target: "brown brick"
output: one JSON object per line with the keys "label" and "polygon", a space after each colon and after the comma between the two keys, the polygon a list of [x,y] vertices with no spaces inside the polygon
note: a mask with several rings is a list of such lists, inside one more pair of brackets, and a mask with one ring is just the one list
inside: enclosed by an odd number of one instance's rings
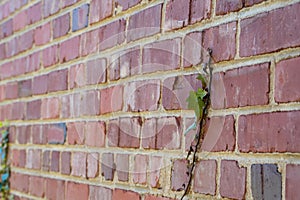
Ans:
{"label": "brown brick", "polygon": [[12,172],[11,175],[10,179],[11,189],[19,191],[19,192],[28,193],[29,187],[29,176],[24,174]]}

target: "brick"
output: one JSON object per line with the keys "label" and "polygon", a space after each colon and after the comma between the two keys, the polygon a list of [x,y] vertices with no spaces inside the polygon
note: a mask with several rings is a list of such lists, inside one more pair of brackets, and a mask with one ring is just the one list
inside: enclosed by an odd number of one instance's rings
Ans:
{"label": "brick", "polygon": [[262,2],[267,0],[245,0],[245,6],[251,6],[255,4],[261,3]]}
{"label": "brick", "polygon": [[139,154],[134,157],[134,171],[132,175],[133,179],[133,182],[136,184],[146,184],[147,180],[147,172],[148,160],[148,156]]}
{"label": "brick", "polygon": [[31,47],[33,46],[34,38],[34,32],[35,31],[31,30],[23,34],[18,37],[18,52],[22,52],[27,50],[32,48]]}
{"label": "brick", "polygon": [[73,112],[69,109],[75,105],[71,104],[71,99],[73,103],[73,96],[76,96],[73,94],[68,94],[70,95],[65,95],[60,97],[60,100],[63,106],[61,108],[61,115],[60,113],[61,118],[69,118],[71,116],[71,112]]}
{"label": "brick", "polygon": [[149,183],[151,187],[156,188],[161,188],[162,186],[160,181],[161,173],[161,169],[163,169],[163,158],[159,156],[152,156],[151,158],[150,156],[149,173]]}
{"label": "brick", "polygon": [[36,71],[39,69],[40,69],[41,61],[41,57],[40,59],[41,52],[39,51],[34,53],[33,53],[26,57],[27,58],[23,58],[24,60],[22,60],[21,58],[20,63],[23,63],[25,59],[26,59],[25,72],[20,73],[20,74],[24,74],[26,71],[26,73]]}
{"label": "brick", "polygon": [[171,39],[157,42],[149,44],[144,46],[143,50],[142,67],[142,72],[145,73],[150,73],[160,71],[164,71],[178,69],[180,66],[180,58],[181,40],[178,38],[174,38],[176,39]]}
{"label": "brick", "polygon": [[289,112],[285,112],[265,113],[258,114],[244,115],[240,116],[239,120],[238,129],[238,147],[241,152],[300,152],[299,143],[300,115],[300,111],[293,111]]}
{"label": "brick", "polygon": [[26,162],[26,168],[31,169],[37,169],[37,170],[41,169],[41,150],[35,149],[30,149],[27,151]]}
{"label": "brick", "polygon": [[129,179],[129,155],[127,154],[117,154],[116,159],[116,169],[119,182],[120,181],[127,182]]}
{"label": "brick", "polygon": [[41,116],[41,100],[33,100],[35,101],[27,102],[26,108],[27,106],[26,119],[30,120],[39,119]]}
{"label": "brick", "polygon": [[80,93],[76,93],[69,96],[69,98],[70,110],[69,108],[70,116],[72,117],[76,117],[80,116],[81,112],[81,97]]}
{"label": "brick", "polygon": [[189,15],[190,7],[190,3],[188,3],[184,0],[172,0],[167,3],[166,10],[165,23],[165,27],[163,27],[167,30],[169,30],[181,28],[189,24]]}
{"label": "brick", "polygon": [[158,4],[160,5],[157,5],[139,12],[133,15],[129,18],[129,23],[128,27],[127,40],[131,41],[143,38],[159,33],[160,31],[161,22],[162,4]]}
{"label": "brick", "polygon": [[61,152],[61,156],[60,171],[61,173],[66,175],[70,175],[71,171],[71,152]]}
{"label": "brick", "polygon": [[112,198],[112,190],[110,189],[98,186],[96,186],[90,185],[89,188],[89,199],[92,200],[97,200],[101,199],[106,200],[111,200]]}
{"label": "brick", "polygon": [[144,199],[147,200],[173,200],[171,198],[163,197],[156,196],[150,195],[146,195]]}
{"label": "brick", "polygon": [[82,94],[80,105],[80,114],[85,116],[98,115],[100,112],[100,93],[101,92],[92,90],[93,91],[88,91]]}
{"label": "brick", "polygon": [[[300,21],[298,13],[300,7],[300,3],[295,3],[295,4],[271,11],[267,13],[263,13],[247,19],[241,20],[240,47],[240,56],[243,57],[261,54],[265,53],[272,52],[286,48],[296,47],[300,45],[300,38],[297,30],[300,30],[300,23],[296,23]],[[265,24],[262,29],[261,24]],[[289,26],[292,22],[293,26]]]}
{"label": "brick", "polygon": [[47,91],[49,92],[53,92],[65,90],[67,89],[67,81],[68,73],[67,69],[63,69],[65,70],[56,71],[49,73],[48,76],[47,87],[48,85]]}
{"label": "brick", "polygon": [[52,151],[51,156],[51,160],[50,171],[55,172],[59,172],[60,164],[60,152],[58,151]]}
{"label": "brick", "polygon": [[123,87],[122,85],[118,85],[116,86],[115,86],[103,89],[100,92],[100,113],[103,114],[114,112],[121,111],[123,106]]}
{"label": "brick", "polygon": [[104,83],[106,80],[106,72],[107,74],[106,67],[106,59],[102,58],[93,60],[87,62],[86,66],[87,80],[87,84],[91,85],[92,84]]}
{"label": "brick", "polygon": [[92,0],[90,4],[90,9],[91,7],[90,14],[90,22],[91,24],[102,20],[112,15],[113,9],[113,3],[112,1],[100,0]]}
{"label": "brick", "polygon": [[298,67],[300,63],[300,57],[296,58],[295,58],[282,61],[277,64],[275,70],[275,101],[278,102],[284,102],[299,101],[300,99],[300,92],[299,88],[300,82],[299,77],[298,79],[297,74],[300,74],[300,68]]}
{"label": "brick", "polygon": [[84,144],[85,134],[85,123],[83,122],[69,122],[71,123],[67,123],[67,138],[68,144],[73,145],[82,145]]}
{"label": "brick", "polygon": [[108,127],[107,130],[107,142],[108,146],[113,147],[117,147],[119,144],[120,129],[119,124],[119,120],[117,119],[113,119],[115,120],[110,120],[107,127]]}
{"label": "brick", "polygon": [[19,120],[25,119],[25,103],[23,102],[16,102],[12,104],[12,114],[11,118],[14,119],[21,119]]}
{"label": "brick", "polygon": [[79,1],[80,0],[65,0],[61,2],[61,7],[64,8],[72,5]]}
{"label": "brick", "polygon": [[87,146],[98,147],[104,147],[105,145],[105,135],[106,131],[105,128],[105,124],[106,123],[98,121],[100,122],[87,122],[86,125],[86,130],[85,143]]}
{"label": "brick", "polygon": [[155,118],[148,118],[150,119],[145,119],[141,130],[142,146],[143,148],[148,149],[155,149],[156,145],[156,137],[157,131],[156,133],[157,127],[157,119]]}
{"label": "brick", "polygon": [[36,177],[32,176],[29,179],[29,191],[31,195],[39,197],[43,197],[45,192],[45,183],[44,178],[40,177]]}
{"label": "brick", "polygon": [[29,25],[37,22],[41,20],[42,18],[42,4],[43,3],[39,2],[28,8],[27,13],[27,24],[29,24]]}
{"label": "brick", "polygon": [[215,195],[216,193],[216,178],[217,168],[217,164],[215,160],[201,160],[200,162],[196,164],[195,168],[194,179],[194,191],[198,193],[204,194]]}
{"label": "brick", "polygon": [[31,127],[29,126],[20,126],[16,128],[17,140],[17,141],[19,144],[23,144],[30,143],[31,135]]}
{"label": "brick", "polygon": [[66,135],[66,124],[64,123],[59,123],[55,124],[52,124],[48,126],[46,130],[47,134],[47,140],[48,144],[63,144],[65,143]]}
{"label": "brick", "polygon": [[46,189],[45,195],[46,199],[52,200],[61,199],[65,199],[65,181],[61,180],[51,179],[46,179]]}
{"label": "brick", "polygon": [[42,170],[45,171],[50,171],[51,163],[51,154],[49,153],[52,153],[48,150],[47,150],[43,152],[43,157]]}
{"label": "brick", "polygon": [[0,58],[1,60],[5,58],[6,58],[6,50],[5,43],[1,43],[3,44],[0,44]]}
{"label": "brick", "polygon": [[48,76],[46,75],[42,75],[40,76],[34,77],[32,81],[32,94],[34,95],[43,94],[47,93],[48,83]]}
{"label": "brick", "polygon": [[171,186],[172,190],[179,191],[183,190],[186,188],[188,181],[189,176],[188,175],[188,165],[187,160],[181,159],[183,160],[176,160],[173,162],[171,178]]}
{"label": "brick", "polygon": [[24,10],[18,13],[18,14],[14,16],[13,21],[13,30],[16,31],[23,29],[27,24],[27,12],[28,11]]}
{"label": "brick", "polygon": [[212,87],[213,92],[211,98],[212,104],[212,108],[217,109],[224,108],[239,107],[259,105],[264,105],[268,104],[269,100],[269,82],[270,84],[269,75],[269,63],[260,64],[244,67],[227,71],[228,72],[222,72],[213,76]]}
{"label": "brick", "polygon": [[43,14],[44,18],[48,18],[47,17],[54,14],[58,12],[60,8],[60,0],[43,0]]}
{"label": "brick", "polygon": [[220,0],[216,2],[216,13],[217,15],[221,15],[226,14],[230,12],[234,12],[240,10],[243,6],[243,1],[241,0],[229,0],[231,1],[225,0]]}
{"label": "brick", "polygon": [[120,200],[118,199],[127,200],[139,200],[141,199],[138,193],[130,191],[123,190],[119,189],[115,189],[114,191],[113,189],[112,200]]}
{"label": "brick", "polygon": [[71,161],[71,166],[72,172],[71,170],[71,175],[79,177],[86,177],[87,163],[86,165],[87,158],[87,154],[84,152],[73,152],[72,158]]}
{"label": "brick", "polygon": [[141,0],[117,0],[115,1],[116,7],[120,7],[123,11],[128,9],[132,7],[133,7],[141,2]]}
{"label": "brick", "polygon": [[12,39],[5,43],[6,45],[6,51],[7,51],[6,53],[8,58],[11,57],[15,55],[19,52],[18,45],[18,38],[16,37]]}
{"label": "brick", "polygon": [[298,186],[299,182],[300,172],[300,165],[291,164],[287,164],[286,167],[286,184],[285,186],[286,194],[285,198],[291,200],[295,200],[299,197],[300,193]]}
{"label": "brick", "polygon": [[0,85],[0,101],[3,101],[5,98],[5,85]]}
{"label": "brick", "polygon": [[194,66],[202,62],[202,32],[198,32],[197,30],[197,32],[193,32],[186,35],[183,42],[183,66],[185,67],[189,67]]}
{"label": "brick", "polygon": [[191,11],[190,12],[190,23],[192,24],[203,20],[204,19],[210,18],[211,14],[211,1],[209,0],[193,0],[189,3],[191,4],[190,7]]}
{"label": "brick", "polygon": [[84,4],[79,7],[73,10],[72,15],[72,31],[76,31],[86,27],[88,26],[89,10],[89,4]]}
{"label": "brick", "polygon": [[32,125],[32,143],[35,144],[46,144],[47,142],[47,140],[45,132],[45,126],[41,125]]}
{"label": "brick", "polygon": [[120,147],[139,148],[140,145],[139,134],[141,126],[141,119],[138,117],[133,117],[129,118],[121,118],[120,121],[120,130],[119,143],[119,147]]}
{"label": "brick", "polygon": [[148,80],[146,81],[141,81],[131,82],[125,85],[124,92],[124,102],[125,110],[128,111],[153,111],[158,109],[160,93],[160,82],[157,80]]}
{"label": "brick", "polygon": [[46,67],[48,67],[58,63],[59,59],[58,54],[58,45],[54,45],[52,46],[51,46],[43,50],[42,53],[43,66]]}
{"label": "brick", "polygon": [[105,180],[113,180],[114,176],[115,170],[114,155],[111,153],[103,153],[101,157],[101,175],[104,176]]}
{"label": "brick", "polygon": [[157,121],[157,128],[156,133],[157,131],[156,140],[156,149],[179,149],[181,145],[180,139],[182,134],[180,118],[172,117],[164,117]]}
{"label": "brick", "polygon": [[44,24],[36,28],[34,33],[34,37],[35,45],[37,45],[37,46],[45,44],[49,42],[51,37],[51,30],[50,23],[45,23],[47,24]]}
{"label": "brick", "polygon": [[60,62],[63,63],[77,58],[79,55],[80,38],[81,37],[77,36],[62,42],[62,43],[60,47]]}
{"label": "brick", "polygon": [[246,190],[245,186],[246,184],[246,168],[243,167],[239,167],[237,161],[227,160],[222,160],[221,163],[221,167],[220,188],[220,193],[222,197],[237,199],[241,199],[245,198],[245,194]]}
{"label": "brick", "polygon": [[1,29],[0,27],[1,31],[0,34],[0,38],[4,38],[9,36],[13,34],[13,19],[10,19],[4,22],[0,25]]}
{"label": "brick", "polygon": [[27,153],[26,155],[26,150],[14,150],[13,153],[13,157],[12,161],[13,165],[17,167],[24,168],[26,165],[26,159]]}
{"label": "brick", "polygon": [[278,171],[278,169],[277,165],[271,164],[255,164],[251,166],[251,181],[252,197],[255,199],[282,199],[282,195],[281,194],[282,190],[281,185],[282,184],[281,179],[282,179],[281,175]]}
{"label": "brick", "polygon": [[230,60],[234,58],[236,51],[236,38],[235,40],[237,28],[236,26],[236,22],[230,22],[232,23],[225,24],[205,30],[203,34],[203,48],[206,49],[210,48],[213,49],[212,56],[215,62],[223,61],[226,60]]}
{"label": "brick", "polygon": [[86,79],[86,75],[85,68],[84,64],[73,65],[69,70],[69,88],[72,89],[77,87],[81,87],[85,85]]}
{"label": "brick", "polygon": [[16,190],[20,192],[27,193],[28,193],[29,187],[29,176],[24,174],[12,172],[10,178],[11,189],[14,190]]}
{"label": "brick", "polygon": [[69,34],[68,33],[70,29],[70,15],[68,12],[67,14],[57,17],[59,18],[54,19],[52,23],[53,29],[53,39],[63,36],[67,34]]}
{"label": "brick", "polygon": [[96,178],[98,175],[99,157],[98,153],[91,153],[87,155],[87,177],[90,178]]}
{"label": "brick", "polygon": [[5,98],[8,99],[13,99],[18,97],[18,84],[15,82],[11,83],[6,84],[5,89]]}
{"label": "brick", "polygon": [[101,51],[106,49],[111,48],[118,45],[123,43],[125,40],[125,34],[126,22],[124,19],[120,19],[104,26],[100,27],[99,32],[99,50]]}
{"label": "brick", "polygon": [[59,118],[60,108],[60,103],[59,98],[56,97],[52,98],[42,99],[41,112],[41,118],[46,119],[50,119]]}
{"label": "brick", "polygon": [[81,39],[80,43],[81,49],[80,55],[82,56],[86,56],[86,55],[94,53],[98,51],[99,43],[99,30],[97,29],[91,31],[87,32],[86,32],[81,35]]}
{"label": "brick", "polygon": [[172,77],[165,79],[163,83],[162,94],[162,101],[163,107],[167,110],[183,109],[187,109],[187,103],[186,99],[189,95],[190,90],[197,90],[197,89],[202,87],[201,80],[200,82],[197,78],[198,75],[194,74],[196,75],[188,75],[182,76]]}

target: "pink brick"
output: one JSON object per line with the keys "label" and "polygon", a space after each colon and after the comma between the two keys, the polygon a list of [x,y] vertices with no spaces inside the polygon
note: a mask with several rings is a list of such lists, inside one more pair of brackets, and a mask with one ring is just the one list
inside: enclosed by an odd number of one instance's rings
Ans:
{"label": "pink brick", "polygon": [[65,0],[61,2],[61,7],[64,8],[72,5],[79,1],[80,0]]}
{"label": "pink brick", "polygon": [[82,34],[80,43],[81,47],[81,50],[80,55],[82,56],[86,56],[86,55],[94,53],[98,51],[99,43],[99,30],[97,29]]}
{"label": "pink brick", "polygon": [[288,164],[286,167],[286,199],[292,200],[296,200],[299,197],[300,193],[298,186],[300,177],[300,165],[292,164]]}
{"label": "pink brick", "polygon": [[68,144],[72,145],[76,145],[76,144],[80,145],[84,144],[85,132],[85,123],[83,122],[71,122],[67,124],[67,138]]}
{"label": "pink brick", "polygon": [[166,12],[165,29],[168,30],[181,28],[188,25],[189,21],[190,2],[186,2],[185,0],[174,0],[168,2],[166,8]]}
{"label": "pink brick", "polygon": [[48,84],[48,76],[46,75],[40,75],[42,76],[38,76],[33,78],[32,87],[32,94],[34,95],[41,94],[45,94],[47,92]]}
{"label": "pink brick", "polygon": [[55,45],[51,46],[43,50],[42,53],[43,65],[44,67],[48,67],[52,65],[57,64],[59,60],[58,55],[58,45]]}
{"label": "pink brick", "polygon": [[0,26],[1,27],[0,38],[4,38],[11,35],[13,32],[13,19],[10,19],[4,22]]}
{"label": "pink brick", "polygon": [[191,32],[193,33],[189,33],[184,39],[183,44],[183,63],[184,67],[189,67],[194,66],[202,62],[202,32]]}
{"label": "pink brick", "polygon": [[156,132],[157,132],[156,139],[156,148],[159,149],[179,149],[181,145],[180,139],[181,137],[181,125],[180,118],[170,117],[166,117],[162,118],[157,121],[157,125]]}
{"label": "pink brick", "polygon": [[12,111],[12,119],[17,119],[21,120],[25,118],[25,103],[23,102],[15,102],[14,104],[13,102]]}
{"label": "pink brick", "polygon": [[27,105],[26,119],[30,119],[28,120],[35,119],[39,119],[41,116],[41,100],[35,100],[30,102],[29,103],[28,101],[26,107]]}
{"label": "pink brick", "polygon": [[23,144],[30,143],[31,135],[31,127],[29,126],[19,126],[16,131],[17,133],[17,140],[19,144]]}
{"label": "pink brick", "polygon": [[[81,115],[82,114],[81,111],[81,97],[80,93],[74,93],[76,94],[69,95],[69,100],[68,104],[70,105],[69,108],[69,116],[73,117],[77,117]],[[94,107],[90,108],[93,109],[93,108]],[[88,105],[87,103],[86,105]]]}
{"label": "pink brick", "polygon": [[148,118],[150,119],[145,119],[141,130],[142,146],[143,148],[148,149],[155,149],[156,145],[156,139],[157,131],[156,133],[157,127],[156,129],[157,123],[157,119],[155,118]]}
{"label": "pink brick", "polygon": [[300,152],[300,148],[299,144],[300,140],[299,133],[300,135],[300,111],[292,111],[290,112],[285,112],[265,113],[248,115],[244,115],[240,116],[239,120],[238,129],[238,147],[241,152]]}
{"label": "pink brick", "polygon": [[43,0],[43,14],[44,18],[45,18],[53,14],[54,14],[59,11],[60,7],[60,0]]}
{"label": "pink brick", "polygon": [[79,36],[77,36],[63,42],[60,47],[60,61],[61,63],[69,61],[74,59],[78,57],[79,55],[79,48],[80,40]]}
{"label": "pink brick", "polygon": [[114,176],[115,168],[114,159],[114,155],[111,153],[103,153],[101,157],[101,175],[104,176],[105,180],[113,180]]}
{"label": "pink brick", "polygon": [[107,127],[108,127],[107,130],[107,134],[108,146],[113,147],[115,147],[119,145],[119,137],[120,133],[119,120],[117,119],[113,119],[115,120],[110,120]]}
{"label": "pink brick", "polygon": [[230,12],[234,12],[240,10],[243,6],[243,1],[241,0],[229,0],[231,1],[225,0],[219,0],[218,2],[217,0],[216,7],[216,14],[219,15],[226,14]]}
{"label": "pink brick", "polygon": [[45,130],[45,126],[41,125],[33,125],[32,128],[32,143],[35,144],[46,144],[47,142],[47,140]]}
{"label": "pink brick", "polygon": [[68,12],[67,14],[57,17],[59,18],[54,19],[52,23],[53,31],[53,37],[54,39],[65,35],[69,32],[70,28],[70,15]]}
{"label": "pink brick", "polygon": [[212,90],[213,91],[211,98],[212,103],[212,107],[216,109],[224,108],[239,107],[259,105],[266,105],[269,101],[269,63],[265,63],[261,64],[249,66],[231,70],[214,75],[213,78]]}
{"label": "pink brick", "polygon": [[251,6],[255,4],[261,3],[262,2],[267,0],[245,0],[245,6]]}
{"label": "pink brick", "polygon": [[215,195],[216,193],[216,178],[217,168],[217,164],[215,160],[201,160],[200,162],[196,164],[195,168],[194,179],[194,191],[198,193],[205,194]]}
{"label": "pink brick", "polygon": [[48,150],[44,151],[43,150],[43,154],[42,158],[43,156],[42,166],[42,170],[45,171],[50,171],[51,159],[51,154],[49,153],[52,153]]}
{"label": "pink brick", "polygon": [[171,198],[163,197],[156,196],[152,195],[146,195],[144,199],[147,200],[173,200]]}
{"label": "pink brick", "polygon": [[90,11],[90,22],[91,24],[102,20],[107,17],[111,16],[113,11],[113,3],[112,1],[102,0],[92,0],[90,6],[91,10]]}
{"label": "pink brick", "polygon": [[38,197],[43,197],[45,193],[45,183],[44,178],[40,177],[36,177],[32,176],[29,179],[29,190],[30,194],[35,196]]}
{"label": "pink brick", "polygon": [[41,117],[44,119],[52,119],[57,118],[59,117],[60,109],[60,103],[58,98],[55,97],[53,98],[42,99],[41,113]]}
{"label": "pink brick", "polygon": [[61,156],[60,171],[61,173],[66,175],[70,175],[71,171],[71,152],[63,152],[62,151]]}
{"label": "pink brick", "polygon": [[24,10],[18,13],[18,14],[14,16],[13,21],[13,30],[16,31],[17,31],[24,28],[27,24],[27,12],[28,11]]}
{"label": "pink brick", "polygon": [[119,182],[120,181],[127,182],[129,178],[129,155],[127,154],[117,154],[116,159],[116,169]]}
{"label": "pink brick", "polygon": [[85,65],[83,64],[77,64],[79,65],[72,66],[69,70],[69,88],[72,89],[77,87],[81,87],[85,85],[86,83],[86,78]]}
{"label": "pink brick", "polygon": [[16,37],[12,39],[5,43],[6,45],[6,52],[7,50],[6,54],[8,58],[9,57],[16,55],[19,51],[18,46],[18,38]]}
{"label": "pink brick", "polygon": [[18,94],[19,92],[19,97],[24,97],[31,96],[32,90],[32,83],[31,79],[27,79],[29,80],[19,81],[18,83],[18,87],[19,91]]}
{"label": "pink brick", "polygon": [[111,200],[112,196],[112,190],[110,189],[98,186],[96,186],[90,185],[89,188],[89,199],[91,200],[95,200],[104,199]]}
{"label": "pink brick", "polygon": [[171,178],[171,186],[172,190],[179,191],[183,190],[186,188],[188,181],[188,174],[187,176],[188,169],[187,160],[183,160],[183,159],[181,160],[176,160],[173,162]]}
{"label": "pink brick", "polygon": [[146,80],[148,81],[143,81],[131,82],[126,85],[124,89],[124,98],[125,109],[128,111],[153,111],[158,109],[159,100],[160,94],[160,82],[157,80]]}
{"label": "pink brick", "polygon": [[3,44],[0,44],[0,58],[1,60],[5,58],[6,58],[6,50],[5,43],[1,43]]}
{"label": "pink brick", "polygon": [[123,106],[123,87],[122,85],[119,85],[108,88],[106,88],[100,91],[100,113],[103,114],[114,112],[121,111]]}
{"label": "pink brick", "polygon": [[19,191],[19,192],[28,193],[29,187],[29,176],[24,174],[12,172],[11,175],[10,179],[11,189]]}
{"label": "pink brick", "polygon": [[27,61],[25,61],[26,63],[25,68],[25,72],[21,71],[23,72],[19,74],[24,74],[26,72],[27,73],[31,72],[36,71],[39,69],[40,69],[41,61],[40,54],[41,56],[41,51],[39,51],[34,53],[33,53],[28,56],[25,58],[23,58],[19,59],[20,63],[23,63],[25,59]]}
{"label": "pink brick", "polygon": [[194,24],[192,23],[198,22],[204,19],[210,18],[211,12],[211,1],[209,0],[192,0],[190,3],[190,9],[191,7],[190,16],[190,23]]}
{"label": "pink brick", "polygon": [[119,146],[122,147],[139,148],[140,144],[139,137],[139,133],[141,125],[141,119],[137,117],[134,117],[130,118],[121,118],[120,121],[120,131],[119,142]]}
{"label": "pink brick", "polygon": [[58,151],[52,151],[51,156],[51,160],[50,171],[55,172],[59,172],[59,169],[60,165],[59,167],[60,161],[59,162],[60,158],[60,152]]}
{"label": "pink brick", "polygon": [[215,62],[223,61],[226,60],[230,60],[234,58],[236,51],[236,38],[235,40],[237,28],[236,27],[236,22],[230,22],[232,23],[225,24],[205,30],[203,34],[203,46],[204,50],[209,48],[213,50],[212,55],[213,58]]}
{"label": "pink brick", "polygon": [[67,79],[68,73],[67,69],[65,69],[63,70],[51,72],[52,73],[48,74],[48,84],[47,82],[48,88],[48,92],[52,92],[66,90],[67,88]]}
{"label": "pink brick", "polygon": [[141,199],[138,193],[130,191],[123,190],[119,189],[116,189],[113,191],[112,200],[118,200],[122,199],[123,200],[139,200]]}
{"label": "pink brick", "polygon": [[226,160],[222,160],[221,163],[221,167],[220,188],[220,193],[222,197],[237,199],[243,199],[245,198],[246,186],[246,168],[242,167],[239,167],[237,161]]}
{"label": "pink brick", "polygon": [[29,31],[23,34],[18,37],[18,52],[22,52],[26,50],[31,49],[32,45],[33,47],[34,37],[34,31],[32,30]]}
{"label": "pink brick", "polygon": [[126,10],[136,5],[142,1],[143,0],[116,0],[115,3],[116,5],[122,8],[122,10]]}
{"label": "pink brick", "polygon": [[35,149],[30,149],[27,151],[26,162],[26,168],[31,169],[41,169],[41,150]]}
{"label": "pink brick", "polygon": [[[46,188],[45,197],[48,199],[65,199],[65,181],[61,180],[51,179],[47,179],[46,181],[46,185],[45,190]],[[56,192],[53,192],[54,191]]]}
{"label": "pink brick", "polygon": [[42,3],[41,2],[34,4],[34,5],[29,8],[28,8],[27,13],[28,17],[27,15],[27,24],[29,24],[29,25],[37,22],[41,20],[42,18]]}
{"label": "pink brick", "polygon": [[9,62],[4,64],[3,64],[0,69],[0,75],[1,79],[3,79],[13,76],[14,72],[14,67],[12,63],[13,62]]}
{"label": "pink brick", "polygon": [[98,147],[104,147],[105,145],[105,131],[106,133],[105,127],[105,123],[103,122],[87,122],[86,124],[86,128],[85,143],[87,146]]}
{"label": "pink brick", "polygon": [[[269,52],[273,52],[284,48],[288,48],[295,47],[300,45],[300,39],[298,31],[296,31],[300,29],[299,17],[298,12],[300,8],[300,2],[288,6],[271,11],[267,13],[263,13],[247,19],[241,20],[240,47],[240,56],[244,57],[248,56],[261,54]],[[290,26],[291,22],[295,26]],[[266,26],[261,26],[263,24]]]}
{"label": "pink brick", "polygon": [[133,182],[136,184],[146,184],[147,179],[147,175],[148,157],[145,155],[141,155],[139,154],[135,156],[134,161],[134,171],[132,177],[133,175]]}
{"label": "pink brick", "polygon": [[299,91],[300,80],[298,76],[300,73],[300,67],[299,69],[300,61],[300,57],[297,58],[296,58],[285,60],[280,62],[276,65],[275,74],[275,98],[276,102],[284,102],[299,101],[300,99],[300,89]]}
{"label": "pink brick", "polygon": [[150,176],[149,181],[150,186],[154,188],[158,188],[162,187],[161,182],[160,184],[161,171],[163,168],[164,167],[163,162],[163,158],[158,156],[152,156],[150,159],[149,172]]}
{"label": "pink brick", "polygon": [[79,200],[88,199],[89,193],[89,186],[86,184],[77,183],[71,182],[67,182],[66,199]]}
{"label": "pink brick", "polygon": [[106,59],[102,58],[93,60],[87,62],[86,66],[87,80],[87,84],[93,84],[104,83],[106,80]]}
{"label": "pink brick", "polygon": [[100,95],[99,91],[97,91],[91,90],[93,91],[88,91],[82,94],[80,105],[80,114],[85,116],[98,115],[100,112]]}
{"label": "pink brick", "polygon": [[34,36],[35,44],[39,46],[40,45],[42,45],[48,43],[50,41],[51,35],[50,23],[45,23],[47,24],[44,24],[36,28],[35,31]]}
{"label": "pink brick", "polygon": [[127,40],[130,41],[136,40],[142,38],[153,35],[160,32],[161,20],[162,4],[160,4],[139,12],[135,14],[129,18],[128,32],[127,36]]}
{"label": "pink brick", "polygon": [[99,158],[99,157],[98,153],[90,153],[89,155],[88,153],[87,160],[87,177],[90,178],[96,178],[98,175]]}
{"label": "pink brick", "polygon": [[73,152],[71,163],[71,169],[72,167],[71,175],[79,177],[86,177],[86,171],[87,167],[86,163],[87,159],[87,154],[83,152]]}
{"label": "pink brick", "polygon": [[143,49],[142,68],[143,73],[149,73],[159,71],[165,71],[169,70],[178,69],[180,66],[180,58],[181,40],[178,38],[174,38],[176,39],[172,39],[156,42],[151,44],[145,45]]}

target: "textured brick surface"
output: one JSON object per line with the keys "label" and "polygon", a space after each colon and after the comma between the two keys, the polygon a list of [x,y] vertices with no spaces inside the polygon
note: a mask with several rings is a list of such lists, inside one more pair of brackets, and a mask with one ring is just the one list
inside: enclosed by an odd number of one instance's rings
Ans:
{"label": "textured brick surface", "polygon": [[67,182],[66,185],[66,199],[73,199],[75,200],[88,199],[89,193],[89,189],[88,185],[84,184],[77,183],[73,182]]}
{"label": "textured brick surface", "polygon": [[189,177],[187,173],[189,172],[187,162],[186,160],[175,160],[173,164],[172,171],[172,177],[171,182],[172,186],[172,190],[180,191],[185,189],[187,187],[188,179]]}
{"label": "textured brick surface", "polygon": [[292,200],[297,199],[300,193],[298,187],[299,180],[300,174],[300,165],[288,164],[286,167],[286,199],[290,199]]}
{"label": "textured brick surface", "polygon": [[206,194],[214,195],[216,192],[216,174],[217,166],[216,161],[212,160],[203,160],[198,163],[195,168],[195,175],[194,190],[199,193]]}
{"label": "textured brick surface", "polygon": [[89,8],[89,4],[84,4],[78,8],[74,9],[72,13],[72,30],[75,31],[76,31],[88,26]]}

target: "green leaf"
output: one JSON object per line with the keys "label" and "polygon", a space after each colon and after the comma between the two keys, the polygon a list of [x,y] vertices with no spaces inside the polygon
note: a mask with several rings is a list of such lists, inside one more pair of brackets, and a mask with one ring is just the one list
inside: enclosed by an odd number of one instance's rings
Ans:
{"label": "green leaf", "polygon": [[195,91],[190,91],[190,95],[189,96],[186,100],[188,103],[188,109],[194,110],[195,114],[198,120],[200,116],[200,114],[199,101]]}
{"label": "green leaf", "polygon": [[206,81],[204,77],[200,74],[199,74],[197,78],[199,80],[202,82],[202,88],[206,88],[207,84],[206,86]]}
{"label": "green leaf", "polygon": [[207,95],[207,91],[204,90],[200,88],[199,87],[196,93],[197,97],[201,99],[202,99]]}

